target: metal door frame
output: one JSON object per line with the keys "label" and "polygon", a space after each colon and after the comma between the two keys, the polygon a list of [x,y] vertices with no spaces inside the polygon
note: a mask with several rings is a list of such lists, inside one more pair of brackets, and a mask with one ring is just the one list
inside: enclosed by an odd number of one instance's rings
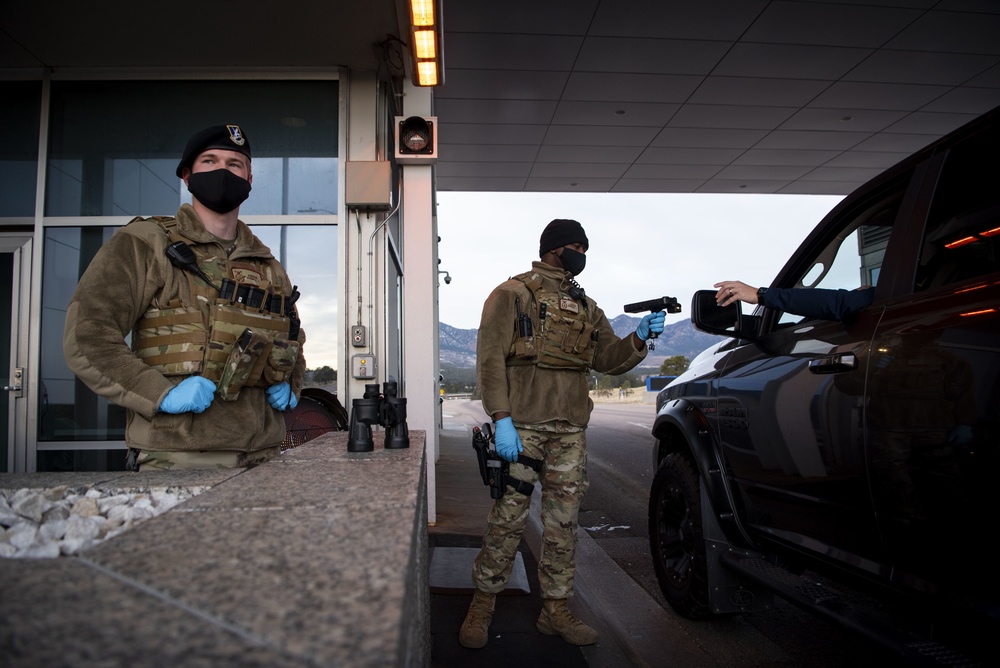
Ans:
{"label": "metal door frame", "polygon": [[7,472],[22,472],[27,470],[29,404],[34,404],[32,391],[29,385],[29,338],[32,253],[33,235],[26,233],[0,232],[0,252],[13,254],[11,306],[11,348],[9,352],[10,376],[4,380],[4,385],[15,386],[14,369],[22,369],[19,392],[10,391],[10,401],[8,405],[8,443]]}

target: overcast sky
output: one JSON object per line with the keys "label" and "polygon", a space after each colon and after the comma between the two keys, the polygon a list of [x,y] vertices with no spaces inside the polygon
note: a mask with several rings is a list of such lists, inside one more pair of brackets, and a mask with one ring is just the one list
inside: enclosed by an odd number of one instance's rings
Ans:
{"label": "overcast sky", "polygon": [[492,289],[510,276],[530,269],[530,263],[538,258],[538,240],[543,227],[554,218],[572,218],[582,223],[590,242],[586,267],[577,280],[611,320],[622,313],[624,304],[666,296],[676,297],[682,305],[682,313],[667,316],[668,324],[689,317],[691,294],[722,280],[741,280],[753,285],[769,284],[786,260],[824,215],[843,198],[839,196],[666,194],[469,193],[438,192],[439,270],[449,272],[452,282],[446,285],[440,273],[440,322],[462,329],[478,328],[482,304]]}

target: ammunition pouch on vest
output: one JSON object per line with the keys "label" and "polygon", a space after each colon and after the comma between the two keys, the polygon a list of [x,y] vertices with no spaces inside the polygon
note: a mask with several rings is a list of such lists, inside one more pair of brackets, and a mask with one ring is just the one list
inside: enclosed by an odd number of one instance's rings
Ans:
{"label": "ammunition pouch on vest", "polygon": [[[285,315],[285,290],[276,261],[256,258],[231,261],[210,255],[177,232],[175,218],[153,217],[154,221],[167,233],[171,242],[182,241],[190,245],[196,253],[199,268],[218,286],[227,278],[236,284],[229,298],[220,296],[218,290],[192,272],[186,272],[192,304],[184,304],[176,299],[165,308],[150,308],[135,326],[135,354],[167,376],[201,375],[218,384],[220,397],[225,400],[236,400],[242,387],[251,386],[265,387],[289,380],[299,353],[299,342],[287,340],[291,319]],[[266,296],[255,307],[236,300],[242,285],[252,286]],[[237,344],[248,329],[247,341],[242,350]]]}
{"label": "ammunition pouch on vest", "polygon": [[[224,372],[230,370],[225,388],[220,384],[220,393],[223,399],[237,397],[241,387],[257,385],[266,387],[289,379],[299,352],[299,342],[287,340],[290,319],[246,309],[239,305],[224,303],[210,306],[211,330],[205,354],[205,364],[201,375],[215,382],[222,380]],[[236,344],[248,328],[254,338],[253,344],[242,351],[241,357],[252,356],[253,365],[234,376],[227,363],[232,361]],[[248,361],[244,358],[241,366],[245,367]]]}
{"label": "ammunition pouch on vest", "polygon": [[526,285],[532,297],[532,302],[527,309],[533,324],[531,336],[516,336],[507,361],[507,365],[533,364],[541,368],[588,370],[593,363],[597,347],[597,332],[590,321],[587,302],[574,299],[567,294],[546,289],[541,278],[532,271],[512,277]]}

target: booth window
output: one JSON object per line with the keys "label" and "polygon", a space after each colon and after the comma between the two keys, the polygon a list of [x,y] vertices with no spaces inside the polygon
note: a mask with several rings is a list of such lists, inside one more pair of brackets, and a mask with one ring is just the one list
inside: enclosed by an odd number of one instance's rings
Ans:
{"label": "booth window", "polygon": [[45,203],[45,216],[171,215],[189,195],[174,171],[188,139],[197,130],[219,123],[238,123],[247,133],[252,147],[254,180],[252,196],[241,210],[241,215],[267,214],[276,215],[328,214],[337,212],[338,128],[338,82],[328,81],[53,81]]}

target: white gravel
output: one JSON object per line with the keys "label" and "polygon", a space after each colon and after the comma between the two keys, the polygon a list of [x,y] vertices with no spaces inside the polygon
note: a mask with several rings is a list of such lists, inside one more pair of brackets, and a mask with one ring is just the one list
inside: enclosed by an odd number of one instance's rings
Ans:
{"label": "white gravel", "polygon": [[49,488],[0,489],[0,558],[50,558],[74,555],[87,548],[124,532],[144,521],[169,510],[181,502],[205,491],[210,487],[171,487],[136,489],[99,489],[92,486],[63,486]]}

